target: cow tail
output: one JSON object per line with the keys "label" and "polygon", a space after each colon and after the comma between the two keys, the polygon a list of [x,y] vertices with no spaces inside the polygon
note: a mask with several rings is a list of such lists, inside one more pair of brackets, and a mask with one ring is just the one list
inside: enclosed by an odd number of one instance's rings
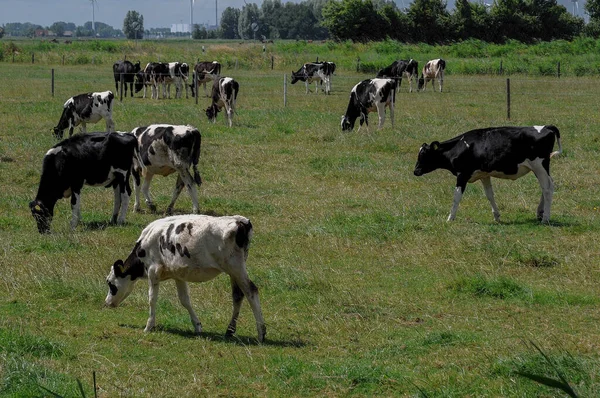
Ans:
{"label": "cow tail", "polygon": [[562,147],[561,143],[559,129],[555,126],[551,125],[545,127],[549,129],[550,130],[555,134],[558,146],[558,150],[551,153],[550,156],[551,157],[559,155],[562,153]]}
{"label": "cow tail", "polygon": [[192,166],[194,173],[194,180],[199,187],[202,183],[202,179],[198,170],[198,166],[201,148],[201,136],[198,131],[198,139],[194,141],[192,152]]}

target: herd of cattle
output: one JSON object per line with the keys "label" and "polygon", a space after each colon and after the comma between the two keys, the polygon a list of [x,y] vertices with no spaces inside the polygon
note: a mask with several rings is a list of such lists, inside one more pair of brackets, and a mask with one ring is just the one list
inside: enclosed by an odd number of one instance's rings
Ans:
{"label": "herd of cattle", "polygon": [[[110,187],[114,189],[114,204],[111,223],[124,224],[131,194],[130,177],[133,176],[135,191],[135,212],[140,210],[140,188],[150,211],[157,211],[148,190],[153,176],[177,173],[177,180],[166,213],[170,215],[184,186],[192,199],[192,213],[199,213],[198,190],[202,180],[198,167],[201,149],[201,134],[194,126],[158,124],[136,127],[129,133],[115,132],[112,117],[113,92],[107,91],[77,95],[67,100],[54,134],[60,140],[65,129],[69,128],[69,138],[60,141],[45,153],[37,196],[29,205],[40,233],[49,233],[57,200],[70,197],[72,213],[71,228],[75,228],[80,220],[81,192],[84,185]],[[231,276],[233,312],[226,334],[234,334],[242,300],[247,297],[254,313],[259,340],[263,341],[266,333],[257,288],[248,277],[245,264],[252,232],[251,220],[241,216],[212,217],[203,215],[181,215],[157,220],[145,227],[126,261],[116,260],[107,279],[109,290],[105,303],[115,307],[130,294],[137,279],[149,279],[150,314],[145,331],[151,330],[155,324],[155,311],[159,281],[175,279],[181,304],[187,309],[196,332],[200,332],[201,324],[191,306],[187,281],[200,282],[209,280],[224,272]],[[554,126],[497,127],[472,130],[446,141],[422,144],[413,175],[420,176],[438,169],[448,169],[457,179],[452,208],[448,220],[454,219],[467,183],[481,180],[496,222],[500,216],[493,194],[491,177],[515,180],[533,170],[543,191],[536,215],[544,224],[549,222],[554,185],[549,170],[550,158],[562,152],[559,130]],[[193,84],[189,84],[189,66],[184,63],[149,63],[142,71],[139,62],[119,61],[113,67],[117,91],[121,83],[126,93],[128,83],[131,96],[150,85],[153,98],[170,96],[170,84],[175,85],[177,98],[190,86],[193,96],[197,94],[198,84],[212,81],[212,105],[205,111],[210,121],[214,121],[218,112],[225,106],[230,128],[239,85],[233,78],[220,76],[222,68],[218,62],[197,63],[193,69]],[[385,108],[389,106],[392,125],[395,95],[403,77],[408,79],[412,92],[412,80],[418,79],[418,62],[412,60],[398,61],[379,71],[376,78],[363,80],[352,88],[347,110],[341,121],[342,130],[352,130],[357,118],[368,126],[367,114],[376,111],[379,115],[379,127],[383,125]],[[331,92],[331,77],[336,67],[333,62],[306,63],[296,72],[292,72],[292,84],[303,80],[307,86],[313,82],[323,85],[326,93]],[[445,61],[438,59],[426,63],[418,82],[418,89],[423,90],[428,81],[438,80],[442,92]],[[71,134],[79,124],[86,133],[86,123],[95,123],[105,118],[107,133]],[[555,140],[559,149],[553,152]]]}

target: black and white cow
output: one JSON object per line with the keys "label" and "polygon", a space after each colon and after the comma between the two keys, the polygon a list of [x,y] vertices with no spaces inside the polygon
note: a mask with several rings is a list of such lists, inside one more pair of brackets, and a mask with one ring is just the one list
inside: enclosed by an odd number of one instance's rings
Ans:
{"label": "black and white cow", "polygon": [[221,72],[221,65],[219,62],[215,61],[210,62],[206,61],[202,61],[197,63],[194,67],[193,72],[193,78],[192,83],[188,86],[191,88],[192,96],[194,98],[196,94],[195,92],[196,88],[194,84],[194,79],[198,79],[197,80],[198,87],[201,83],[204,87],[205,96],[209,97],[207,90],[206,83],[215,81],[220,76]]}
{"label": "black and white cow", "polygon": [[228,77],[223,77],[214,81],[212,91],[212,103],[206,110],[206,114],[209,120],[215,123],[218,112],[220,112],[224,106],[226,110],[229,127],[232,127],[232,121],[235,110],[235,105],[239,89],[239,83],[232,78]]}
{"label": "black and white cow", "polygon": [[[146,93],[148,85],[152,88],[153,86],[152,76],[151,73],[155,63],[148,63],[143,69],[136,73],[135,83],[134,85],[136,93],[140,92],[143,88],[143,98],[146,98]],[[155,94],[152,89],[152,95]]]}
{"label": "black and white cow", "polygon": [[163,97],[164,99],[166,96],[166,84],[170,77],[169,63],[160,62],[149,62],[142,72],[141,70],[136,76],[135,90],[138,92],[144,89],[143,98],[146,98],[146,90],[149,85],[151,88],[151,99],[159,99],[160,87],[162,87]]}
{"label": "black and white cow", "polygon": [[315,92],[318,93],[319,82],[320,83],[325,85],[325,93],[329,94],[331,90],[331,81],[330,79],[332,74],[335,69],[335,64],[331,62],[321,62],[317,63],[306,63],[296,72],[292,71],[292,77],[291,84],[294,84],[299,81],[305,82],[306,92],[308,95],[309,91],[309,84],[315,81]]}
{"label": "black and white cow", "polygon": [[409,83],[409,92],[413,92],[412,83],[413,79],[417,81],[419,72],[418,69],[418,62],[412,59],[408,60],[397,60],[387,67],[382,69],[377,73],[376,78],[392,78],[396,80],[397,84],[397,91],[399,91],[403,77],[406,77]]}
{"label": "black and white cow", "polygon": [[[140,176],[145,177],[141,188],[147,204],[152,211],[156,212],[156,207],[152,201],[149,190],[150,183],[154,175],[167,176],[177,171],[178,175],[171,202],[166,210],[166,214],[171,214],[176,200],[185,185],[191,198],[193,206],[193,212],[198,214],[199,208],[196,184],[200,186],[202,181],[198,168],[201,146],[201,133],[195,128],[191,126],[157,124],[153,125],[135,128],[131,133],[136,137],[139,148],[140,159],[134,159],[135,204],[134,211],[140,211]],[[188,170],[193,167],[194,177]]]}
{"label": "black and white cow", "polygon": [[44,155],[42,173],[37,194],[34,200],[29,204],[32,214],[36,221],[40,233],[50,233],[50,225],[53,217],[55,205],[58,199],[71,197],[72,218],[70,223],[73,230],[77,225],[80,218],[80,195],[83,185],[112,187],[114,191],[114,207],[111,222],[120,224],[124,223],[127,211],[131,189],[129,182],[134,157],[137,153],[137,142],[132,135],[125,133],[92,133],[83,135],[76,135],[60,142],[53,147]]}
{"label": "black and white cow", "polygon": [[[189,66],[187,63],[173,62],[168,63],[169,69],[169,76],[164,79],[164,83],[166,83],[166,90],[168,94],[168,98],[171,98],[170,88],[172,83],[175,85],[176,91],[175,98],[182,98],[182,94],[183,88],[185,85],[186,93],[186,98],[188,98],[188,86]],[[164,99],[164,93],[163,96]]]}
{"label": "black and white cow", "polygon": [[150,312],[144,332],[151,332],[156,324],[156,307],[160,282],[170,279],[175,279],[179,299],[183,307],[188,311],[195,333],[200,335],[202,326],[191,305],[187,282],[206,282],[223,273],[229,275],[231,283],[233,303],[232,317],[226,331],[227,337],[235,334],[243,297],[247,298],[255,318],[259,342],[263,342],[266,334],[266,327],[261,308],[258,289],[248,276],[246,265],[253,228],[249,219],[239,215],[218,217],[203,215],[182,215],[159,219],[149,224],[142,232],[126,260],[117,260],[113,265],[106,280],[109,288],[104,304],[109,307],[116,307],[130,295],[136,282],[141,279],[148,279]]}
{"label": "black and white cow", "polygon": [[86,134],[86,123],[96,123],[102,119],[105,119],[107,132],[114,132],[115,127],[112,117],[112,106],[114,95],[110,90],[104,92],[97,92],[81,94],[71,97],[64,103],[62,114],[57,126],[53,130],[56,138],[62,139],[64,130],[69,128],[69,137],[73,134],[74,128],[80,125],[82,126],[82,132]]}
{"label": "black and white cow", "polygon": [[120,60],[113,64],[113,70],[117,96],[119,94],[119,90],[121,79],[121,73],[123,77],[124,96],[127,96],[127,84],[129,84],[130,92],[132,98],[134,95],[134,89],[133,87],[136,74],[141,71],[140,62],[139,60],[134,64],[127,60],[123,61]]}
{"label": "black and white cow", "polygon": [[349,103],[345,114],[342,118],[341,123],[342,131],[353,130],[356,119],[360,117],[359,131],[364,122],[368,128],[368,113],[378,111],[379,123],[378,127],[382,129],[385,118],[385,108],[390,107],[390,116],[392,127],[394,123],[394,107],[395,81],[392,79],[384,79],[377,78],[373,79],[366,79],[355,85],[351,91]]}
{"label": "black and white cow", "polygon": [[[444,142],[435,141],[421,146],[414,172],[417,177],[440,168],[448,170],[457,177],[453,206],[447,221],[454,220],[460,201],[468,183],[481,180],[487,197],[491,205],[495,220],[499,221],[500,214],[494,199],[491,177],[515,180],[533,170],[543,191],[537,211],[537,218],[547,224],[550,219],[550,212],[554,188],[554,184],[550,174],[550,158],[562,152],[559,130],[553,125],[548,126],[520,127],[494,127],[472,130]],[[555,139],[558,143],[558,151],[553,152]]]}
{"label": "black and white cow", "polygon": [[418,89],[419,90],[425,91],[426,86],[429,81],[433,82],[432,83],[433,89],[435,92],[434,81],[436,79],[438,79],[439,87],[440,92],[442,92],[443,86],[444,74],[446,63],[443,59],[436,59],[427,62],[423,68],[421,77],[419,78]]}

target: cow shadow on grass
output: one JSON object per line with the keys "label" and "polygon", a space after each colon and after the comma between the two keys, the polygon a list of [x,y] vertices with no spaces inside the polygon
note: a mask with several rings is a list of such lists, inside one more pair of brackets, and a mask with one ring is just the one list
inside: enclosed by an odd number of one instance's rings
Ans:
{"label": "cow shadow on grass", "polygon": [[115,227],[132,226],[140,228],[144,228],[147,224],[146,223],[128,222],[127,221],[123,224],[118,224],[107,221],[100,221],[94,220],[96,221],[79,221],[79,225],[83,230],[90,231],[97,231],[104,230],[109,227]]}
{"label": "cow shadow on grass", "polygon": [[[256,337],[248,336],[241,336],[237,334],[232,336],[227,336],[223,333],[212,332],[208,331],[203,331],[198,335],[194,333],[191,329],[168,327],[157,325],[152,333],[161,332],[180,336],[184,338],[197,338],[209,341],[229,343],[231,344],[247,346],[258,346],[289,347],[294,347],[299,348],[307,346],[307,342],[299,338],[295,338],[288,340],[277,340],[271,339],[267,336],[263,343],[259,343]],[[137,325],[124,324],[118,324],[121,327],[143,331],[143,328]]]}
{"label": "cow shadow on grass", "polygon": [[542,226],[559,227],[557,228],[566,227],[578,227],[582,225],[578,222],[574,221],[556,220],[550,220],[549,224],[545,224],[535,218],[528,219],[509,220],[511,221],[501,220],[499,224],[501,225],[522,226]]}

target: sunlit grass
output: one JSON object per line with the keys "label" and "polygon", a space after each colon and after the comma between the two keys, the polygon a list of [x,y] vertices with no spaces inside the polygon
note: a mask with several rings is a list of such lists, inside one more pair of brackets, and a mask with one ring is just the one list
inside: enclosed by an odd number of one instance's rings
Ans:
{"label": "sunlit grass", "polygon": [[[56,67],[55,96],[51,97],[48,65],[0,65],[2,88],[0,96],[0,292],[0,395],[15,396],[43,395],[38,384],[65,396],[78,396],[76,379],[81,380],[90,397],[92,372],[96,371],[100,396],[212,396],[216,395],[309,396],[415,396],[421,391],[429,396],[538,396],[556,393],[525,379],[515,382],[514,370],[548,371],[521,341],[532,338],[562,365],[580,396],[596,396],[599,388],[599,288],[600,176],[597,165],[598,143],[597,78],[511,78],[511,120],[506,120],[506,77],[447,76],[444,93],[398,93],[395,126],[377,130],[373,113],[369,131],[341,133],[339,123],[353,85],[367,76],[342,67],[334,78],[332,95],[304,95],[304,85],[288,85],[288,107],[283,107],[283,71],[223,69],[241,85],[233,129],[228,129],[221,113],[216,124],[209,124],[203,112],[210,99],[157,100],[129,98],[115,104],[116,129],[124,131],[152,123],[193,124],[202,132],[200,210],[212,214],[241,214],[250,218],[256,231],[248,260],[249,275],[259,288],[268,331],[266,344],[256,344],[254,322],[249,306],[243,305],[236,339],[223,337],[232,310],[228,277],[191,286],[192,303],[203,325],[203,335],[194,336],[187,312],[180,306],[173,282],[161,283],[156,333],[143,334],[148,311],[146,286],[143,281],[119,309],[104,309],[105,278],[113,261],[127,256],[143,227],[160,215],[129,212],[125,226],[107,225],[112,209],[112,191],[84,186],[82,197],[82,223],[73,233],[69,228],[70,206],[67,200],[58,202],[50,236],[39,236],[27,205],[36,193],[43,154],[55,143],[51,133],[66,98],[84,91],[115,90],[109,64]],[[417,178],[412,173],[421,143],[446,139],[473,128],[502,124],[521,125],[555,124],[560,128],[565,154],[552,160],[551,171],[557,187],[550,226],[539,225],[534,215],[541,192],[533,174],[516,181],[493,181],[502,222],[495,223],[481,185],[469,185],[454,223],[446,223],[456,179],[443,170]],[[167,207],[176,178],[156,176],[150,188],[160,212]],[[191,201],[184,191],[175,206],[179,214],[191,211]]]}

